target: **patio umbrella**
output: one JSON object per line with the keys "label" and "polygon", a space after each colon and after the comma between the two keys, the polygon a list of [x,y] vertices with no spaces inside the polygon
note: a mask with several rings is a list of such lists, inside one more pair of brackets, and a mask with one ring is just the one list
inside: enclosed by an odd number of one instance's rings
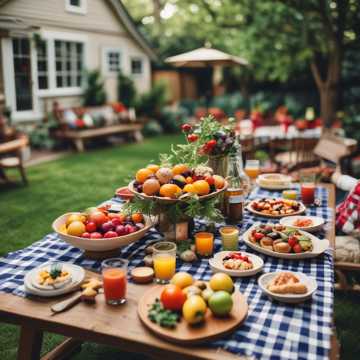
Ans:
{"label": "patio umbrella", "polygon": [[[202,47],[197,49],[177,55],[166,58],[165,62],[169,63],[177,67],[207,68],[214,68],[213,78],[212,80],[213,86],[217,84],[218,80],[220,77],[220,72],[221,66],[248,66],[249,64],[246,60],[240,57],[232,55],[216,49],[208,47]],[[207,97],[207,103],[209,100]]]}

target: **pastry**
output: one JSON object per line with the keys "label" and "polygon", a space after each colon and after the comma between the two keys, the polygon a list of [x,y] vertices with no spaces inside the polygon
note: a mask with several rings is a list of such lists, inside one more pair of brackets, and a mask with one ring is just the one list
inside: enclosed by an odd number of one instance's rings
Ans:
{"label": "pastry", "polygon": [[278,294],[305,294],[308,290],[306,285],[301,282],[298,276],[290,272],[282,272],[273,278],[273,280],[267,285],[267,289],[271,292]]}
{"label": "pastry", "polygon": [[86,287],[82,292],[81,295],[81,299],[82,301],[94,303],[95,302],[95,298],[97,294],[97,291],[90,287]]}

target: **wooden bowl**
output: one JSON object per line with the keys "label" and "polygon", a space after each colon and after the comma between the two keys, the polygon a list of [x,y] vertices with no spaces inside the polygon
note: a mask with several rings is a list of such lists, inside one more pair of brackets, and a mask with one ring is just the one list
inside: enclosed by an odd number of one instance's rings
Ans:
{"label": "wooden bowl", "polygon": [[127,235],[110,238],[92,239],[86,238],[65,234],[60,231],[61,227],[65,224],[67,219],[69,215],[74,214],[81,214],[77,212],[73,212],[64,214],[59,217],[53,222],[52,226],[54,230],[59,236],[63,240],[73,246],[86,251],[97,252],[103,252],[117,249],[124,246],[128,245],[141,239],[146,233],[154,224],[148,216],[144,215],[145,223],[144,228],[137,231],[133,233]]}
{"label": "wooden bowl", "polygon": [[[174,199],[166,197],[154,196],[150,196],[143,193],[140,193],[135,190],[134,185],[134,181],[132,181],[128,186],[128,188],[134,195],[146,200],[156,201],[157,202],[161,204],[172,204],[180,201],[184,201],[186,199]],[[227,188],[228,187],[228,183],[225,179],[225,183],[223,188],[216,191],[207,195],[199,196],[199,201],[201,201],[213,198],[224,192]]]}

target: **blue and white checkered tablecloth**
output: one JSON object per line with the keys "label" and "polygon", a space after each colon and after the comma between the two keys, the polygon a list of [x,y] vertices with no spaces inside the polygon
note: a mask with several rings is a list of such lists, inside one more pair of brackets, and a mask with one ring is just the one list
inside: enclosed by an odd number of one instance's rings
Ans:
{"label": "blue and white checkered tablecloth", "polygon": [[[239,329],[225,339],[213,342],[208,346],[215,347],[220,347],[236,354],[249,356],[258,359],[323,359],[328,358],[333,312],[333,289],[334,275],[332,250],[327,250],[325,254],[314,259],[295,261],[274,258],[259,254],[265,261],[264,272],[287,270],[303,272],[317,280],[318,288],[312,299],[302,304],[291,305],[273,302],[263,295],[257,284],[257,277],[239,278],[235,281],[241,292],[247,296],[249,307],[248,317]],[[100,262],[84,258],[81,251],[65,243],[54,233],[46,236],[41,240],[24,249],[10,253],[6,257],[0,258],[0,292],[12,293],[24,297],[23,278],[26,272],[50,260],[55,260],[74,263],[90,269],[100,270]],[[144,249],[148,243],[162,237],[156,230],[151,230],[146,237],[135,243],[128,246],[120,251],[122,257],[131,257],[129,269],[142,264]],[[208,280],[212,274],[206,258],[192,264],[177,261],[177,270],[190,272],[195,278]],[[321,201],[321,205],[317,207],[311,207],[307,210],[307,214],[320,216],[331,222],[332,212],[327,203],[327,189],[319,188],[316,195]],[[255,217],[246,211],[241,229],[242,233],[256,221],[268,222],[266,219]],[[279,197],[280,193],[265,191],[257,188],[250,194],[250,199],[262,197]],[[219,251],[221,247],[221,239],[217,236],[215,242],[215,250]],[[248,248],[241,241],[239,250],[254,251]],[[199,228],[204,223],[197,220],[196,224]],[[323,238],[325,233],[319,233],[318,237]],[[115,198],[111,202],[120,202]]]}

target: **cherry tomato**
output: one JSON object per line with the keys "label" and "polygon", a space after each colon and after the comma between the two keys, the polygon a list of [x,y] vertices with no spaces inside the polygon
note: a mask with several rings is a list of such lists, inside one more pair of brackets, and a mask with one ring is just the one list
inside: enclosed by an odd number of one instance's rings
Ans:
{"label": "cherry tomato", "polygon": [[87,223],[85,227],[86,227],[86,231],[89,233],[92,233],[96,231],[97,230],[97,226],[95,222],[91,221]]}
{"label": "cherry tomato", "polygon": [[297,253],[301,253],[302,251],[302,246],[301,248],[300,244],[296,243],[293,247],[294,252]]}
{"label": "cherry tomato", "polygon": [[194,134],[189,134],[187,137],[188,141],[190,142],[194,142],[198,140],[198,135]]}
{"label": "cherry tomato", "polygon": [[289,236],[288,243],[292,248],[298,243],[298,242],[297,238],[293,236],[291,236],[290,238]]}
{"label": "cherry tomato", "polygon": [[190,124],[185,123],[185,124],[182,125],[181,128],[183,132],[187,132],[186,133],[191,131],[192,127]]}
{"label": "cherry tomato", "polygon": [[259,241],[260,240],[264,237],[264,234],[260,233],[261,232],[257,232],[254,234],[255,240]]}
{"label": "cherry tomato", "polygon": [[185,295],[180,287],[176,285],[171,284],[167,284],[161,294],[160,299],[165,309],[176,311],[180,311],[181,310],[183,305],[186,300],[186,295]]}

